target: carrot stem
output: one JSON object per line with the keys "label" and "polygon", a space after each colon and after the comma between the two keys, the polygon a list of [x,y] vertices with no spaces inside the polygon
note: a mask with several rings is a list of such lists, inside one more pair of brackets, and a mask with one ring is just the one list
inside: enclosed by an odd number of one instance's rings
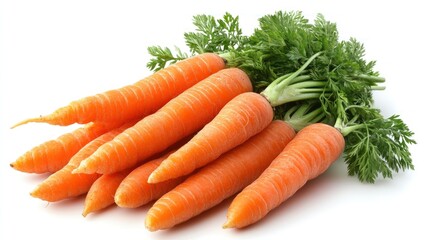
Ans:
{"label": "carrot stem", "polygon": [[[296,82],[296,78],[306,69],[309,64],[323,52],[318,52],[310,57],[299,69],[291,74],[280,77],[272,82],[265,90],[260,93],[267,98],[273,107],[281,105],[289,102],[306,99],[313,98],[320,96],[320,94],[316,94],[301,96],[297,94],[295,89],[289,87]],[[310,79],[310,76],[303,78],[306,80]],[[316,86],[320,86],[320,83],[316,83]],[[309,85],[305,85],[302,87],[309,87]],[[312,81],[313,84],[318,81]]]}

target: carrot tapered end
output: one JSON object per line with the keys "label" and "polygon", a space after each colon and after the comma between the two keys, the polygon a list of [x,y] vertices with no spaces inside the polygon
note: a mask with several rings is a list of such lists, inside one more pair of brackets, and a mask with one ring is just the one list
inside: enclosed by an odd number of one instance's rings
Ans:
{"label": "carrot tapered end", "polygon": [[56,194],[52,191],[46,183],[41,183],[34,189],[30,192],[30,196],[40,199],[44,201],[51,202],[56,202],[63,199],[58,198]]}
{"label": "carrot tapered end", "polygon": [[159,229],[154,222],[152,218],[148,217],[147,217],[145,221],[145,225],[146,229],[147,229],[152,232],[159,230]]}
{"label": "carrot tapered end", "polygon": [[228,219],[223,225],[222,227],[223,229],[230,228],[234,228],[235,227],[233,223]]}
{"label": "carrot tapered end", "polygon": [[86,208],[86,206],[82,212],[82,216],[85,217],[91,212],[88,208]]}
{"label": "carrot tapered end", "polygon": [[128,194],[125,193],[118,190],[115,195],[114,198],[114,202],[115,200],[116,205],[122,208],[132,208],[128,202],[129,202],[128,198]]}
{"label": "carrot tapered end", "polygon": [[43,196],[43,194],[41,194],[40,188],[39,186],[37,187],[32,191],[30,192],[30,196],[44,200],[46,199]]}
{"label": "carrot tapered end", "polygon": [[148,178],[147,182],[151,184],[154,184],[160,182],[157,178],[156,169],[155,171],[151,173],[151,174]]}
{"label": "carrot tapered end", "polygon": [[46,121],[44,117],[40,116],[41,117],[33,118],[26,119],[17,123],[12,126],[11,125],[11,129],[15,128],[22,125],[33,122],[44,122]]}
{"label": "carrot tapered end", "polygon": [[88,168],[88,165],[86,161],[84,161],[86,160],[82,161],[78,167],[72,170],[72,174],[91,174],[96,172],[92,172],[91,169]]}
{"label": "carrot tapered end", "polygon": [[28,170],[30,169],[25,168],[25,167],[22,163],[22,162],[19,157],[19,159],[14,162],[10,163],[10,166],[14,169],[18,171],[25,172],[32,172]]}
{"label": "carrot tapered end", "polygon": [[147,182],[151,184],[154,184],[162,182],[169,180],[173,178],[179,177],[181,176],[176,176],[173,171],[169,170],[172,168],[172,165],[174,169],[175,164],[165,164],[166,159],[164,162],[163,162],[152,172],[148,178]]}

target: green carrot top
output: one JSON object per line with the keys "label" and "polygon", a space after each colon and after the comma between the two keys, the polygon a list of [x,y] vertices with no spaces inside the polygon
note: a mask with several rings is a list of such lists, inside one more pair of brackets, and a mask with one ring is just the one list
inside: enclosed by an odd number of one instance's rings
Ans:
{"label": "green carrot top", "polygon": [[275,110],[276,118],[285,120],[298,130],[311,123],[324,122],[336,127],[345,136],[346,144],[344,158],[350,175],[357,175],[360,181],[373,183],[379,176],[391,178],[394,171],[414,169],[408,146],[416,142],[412,139],[413,133],[397,114],[386,118],[373,105],[372,91],[385,89],[380,84],[386,81],[374,70],[375,62],[364,60],[365,52],[363,44],[352,38],[346,41],[340,40],[336,24],[326,20],[320,13],[312,23],[299,12],[287,12],[279,11],[259,18],[259,25],[250,36],[243,35],[239,23],[239,18],[227,13],[220,19],[206,15],[196,15],[193,20],[197,30],[183,34],[189,51],[185,52],[176,47],[175,51],[157,46],[149,47],[149,52],[153,57],[147,65],[150,70],[159,70],[170,64],[196,54],[207,52],[217,53],[225,59],[229,67],[238,67],[245,71],[252,81],[255,91],[265,96]]}

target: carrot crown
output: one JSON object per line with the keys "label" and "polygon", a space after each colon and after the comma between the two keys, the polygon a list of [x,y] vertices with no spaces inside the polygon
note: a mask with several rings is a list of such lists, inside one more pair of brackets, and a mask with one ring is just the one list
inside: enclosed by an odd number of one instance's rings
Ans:
{"label": "carrot crown", "polygon": [[[350,175],[357,175],[360,180],[366,182],[374,182],[378,176],[391,177],[393,171],[414,169],[408,146],[416,142],[412,139],[413,134],[405,123],[396,115],[386,118],[373,105],[372,91],[385,89],[380,84],[386,81],[374,70],[375,62],[364,60],[365,50],[363,44],[352,38],[346,41],[340,40],[336,24],[327,20],[319,13],[312,23],[299,12],[289,12],[279,11],[259,18],[259,25],[250,36],[244,36],[239,25],[238,17],[233,17],[228,12],[220,19],[205,15],[194,16],[195,32],[185,33],[185,40],[191,55],[207,52],[215,52],[225,59],[229,67],[236,67],[245,71],[251,80],[255,91],[265,96],[273,108],[277,119],[282,119],[293,125],[298,130],[311,123],[324,122],[336,127],[346,139],[345,159]],[[153,47],[148,49],[153,57],[148,65],[150,69],[161,69],[167,61],[173,62],[188,57],[178,48],[174,54],[169,48]]]}

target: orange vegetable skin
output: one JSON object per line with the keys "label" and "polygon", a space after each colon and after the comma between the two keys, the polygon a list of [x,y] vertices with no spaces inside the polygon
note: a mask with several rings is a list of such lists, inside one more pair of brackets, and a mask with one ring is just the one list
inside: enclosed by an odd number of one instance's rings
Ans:
{"label": "orange vegetable skin", "polygon": [[141,162],[150,156],[164,150],[179,140],[197,131],[214,118],[219,112],[223,106],[236,96],[244,92],[249,92],[253,89],[251,83],[247,75],[242,71],[236,68],[229,68],[218,72],[214,74],[190,88],[169,102],[163,107],[155,113],[146,117],[133,126],[120,134],[110,142],[102,146],[91,156],[82,162],[79,167],[75,172],[86,173],[101,173],[105,174],[120,171]]}
{"label": "orange vegetable skin", "polygon": [[87,193],[93,183],[100,175],[98,174],[72,174],[72,171],[79,165],[81,161],[85,159],[98,149],[103,144],[113,139],[114,137],[133,124],[129,123],[112,130],[96,138],[86,145],[74,155],[66,166],[51,175],[35,188],[30,194],[34,197],[51,202],[54,202],[81,195],[82,194]]}
{"label": "orange vegetable skin", "polygon": [[328,125],[321,123],[317,123],[308,126],[301,130],[296,136],[274,160],[261,176],[237,195],[231,204],[227,212],[227,220],[223,227],[228,228],[240,228],[245,227],[262,219],[265,215],[285,201],[303,186],[307,181],[316,177],[323,173],[335,160],[339,158],[343,151],[345,143],[344,139],[338,130]]}
{"label": "orange vegetable skin", "polygon": [[126,122],[132,119],[138,118],[142,118],[154,112],[160,108],[170,100],[178,95],[185,90],[193,85],[225,67],[225,63],[223,59],[217,55],[212,53],[205,53],[181,61],[171,65],[133,84],[91,96],[86,97],[72,102],[68,105],[60,108],[48,115],[24,120],[14,125],[14,127],[31,122],[44,122],[56,125],[69,125],[75,123],[87,123],[95,121]]}
{"label": "orange vegetable skin", "polygon": [[295,135],[294,129],[284,122],[280,121],[273,121],[268,127],[242,144],[230,151],[224,154],[215,161],[204,167],[198,172],[192,175],[181,184],[160,198],[147,213],[145,224],[147,228],[151,231],[170,228],[193,217],[210,208],[218,204],[227,198],[238,192],[257,178],[277,155],[283,150],[285,146]]}
{"label": "orange vegetable skin", "polygon": [[122,181],[132,170],[132,168],[115,173],[103,175],[96,180],[91,186],[85,199],[84,208],[82,214],[84,217],[93,212],[99,211],[108,207],[114,204],[114,196],[117,189]]}
{"label": "orange vegetable skin", "polygon": [[200,131],[187,143],[177,151],[171,155],[153,172],[149,178],[150,183],[160,182],[188,174],[197,169],[216,159],[222,154],[241,144],[262,130],[269,125],[273,118],[273,112],[272,108],[266,99],[259,94],[252,92],[247,92],[239,95],[226,104],[215,118]]}
{"label": "orange vegetable skin", "polygon": [[22,155],[14,162],[9,165],[19,171],[30,173],[45,173],[50,172],[52,173],[57,171],[64,167],[77,152],[88,143],[104,133],[119,126],[117,123],[89,123],[73,131],[62,135],[56,139],[47,141],[33,148]]}
{"label": "orange vegetable skin", "polygon": [[169,180],[161,183],[153,184],[149,184],[147,181],[149,176],[153,171],[156,168],[168,157],[171,153],[166,154],[166,155],[143,164],[135,169],[122,181],[115,194],[115,202],[119,207],[128,208],[136,208],[146,204],[151,201],[157,199],[167,192],[169,191],[182,182],[185,178],[185,176]]}

